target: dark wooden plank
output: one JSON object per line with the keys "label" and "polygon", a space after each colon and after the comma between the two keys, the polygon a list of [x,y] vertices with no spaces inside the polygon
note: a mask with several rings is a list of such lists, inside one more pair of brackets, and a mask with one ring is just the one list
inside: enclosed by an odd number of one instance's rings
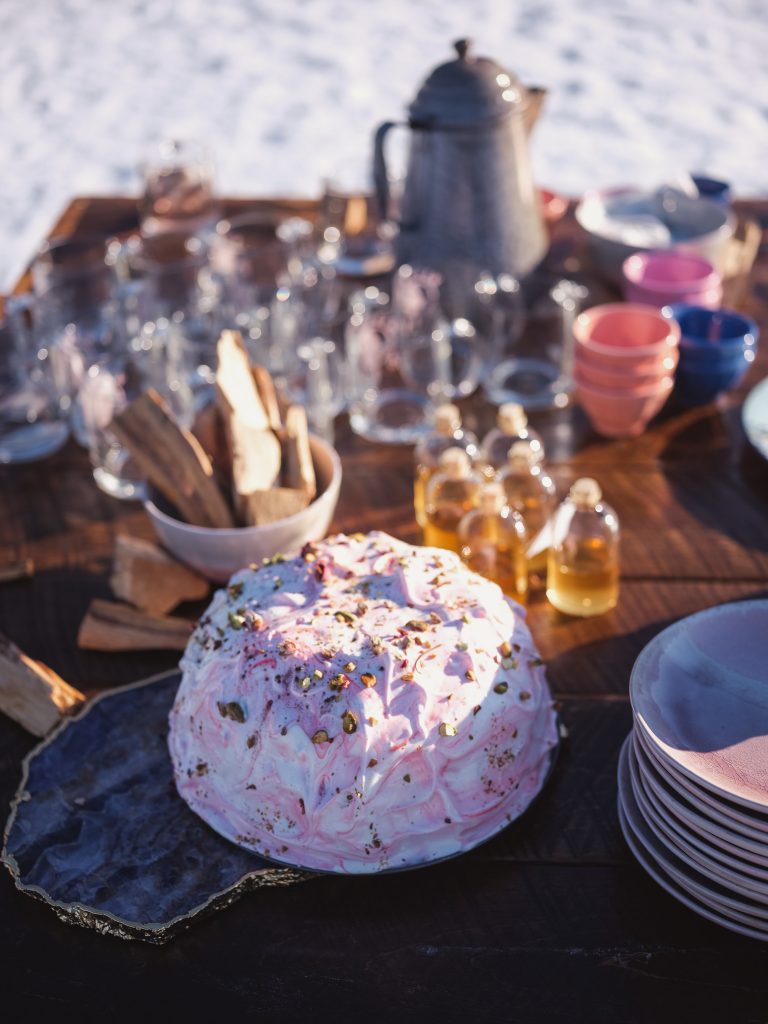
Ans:
{"label": "dark wooden plank", "polygon": [[4,1011],[14,1006],[30,1020],[53,1008],[76,1007],[81,1019],[92,1020],[113,998],[118,977],[122,1013],[157,1015],[158,1007],[172,1004],[175,1016],[197,1020],[230,1017],[274,1021],[327,1020],[485,1022],[509,1021],[524,1024],[648,1024],[671,1019],[738,1022],[763,1021],[768,989],[768,947],[718,929],[675,902],[631,863],[606,867],[583,867],[476,864],[464,860],[423,872],[377,879],[324,879],[283,890],[262,890],[205,922],[167,948],[149,949],[73,929],[65,933],[49,911],[17,893],[4,900],[0,922],[0,957],[19,966],[5,986]]}
{"label": "dark wooden plank", "polygon": [[714,605],[744,599],[768,597],[767,582],[645,581],[621,581],[617,608],[601,616],[579,619],[558,613],[540,594],[532,601],[529,610],[529,622],[533,635],[548,666],[548,675],[553,692],[557,695],[615,694],[626,695],[632,665],[643,647],[661,630],[680,618]]}

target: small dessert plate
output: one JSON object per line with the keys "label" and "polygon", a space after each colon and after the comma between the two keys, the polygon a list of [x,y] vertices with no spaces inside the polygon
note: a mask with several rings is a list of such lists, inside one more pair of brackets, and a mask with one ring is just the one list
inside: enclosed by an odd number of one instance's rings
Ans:
{"label": "small dessert plate", "polygon": [[764,458],[768,460],[768,377],[752,388],[742,407],[742,422],[746,435],[753,446]]}
{"label": "small dessert plate", "polygon": [[650,740],[683,773],[722,797],[763,813],[768,809],[768,679],[765,666],[768,662],[768,600],[754,600],[717,606],[680,620],[657,635],[641,652],[632,670],[629,690],[634,714]]}
{"label": "small dessert plate", "polygon": [[670,831],[646,817],[646,824],[662,843],[682,861],[690,866],[707,878],[717,881],[727,889],[744,895],[768,908],[768,885],[735,869],[730,868],[689,844]]}
{"label": "small dessert plate", "polygon": [[761,840],[768,843],[768,817],[756,811],[752,812],[741,806],[718,797],[709,790],[695,782],[676,768],[673,762],[669,759],[654,745],[639,723],[635,719],[635,749],[643,755],[667,785],[706,816],[715,818],[725,825],[738,831],[747,829],[748,834],[757,833]]}
{"label": "small dessert plate", "polygon": [[744,826],[738,826],[733,822],[720,820],[713,812],[703,813],[687,799],[687,794],[679,794],[665,782],[649,761],[635,738],[634,749],[634,756],[642,776],[644,785],[655,805],[663,808],[684,826],[708,837],[719,838],[732,845],[737,850],[741,849],[756,854],[768,865],[768,837],[758,831],[750,831]]}
{"label": "small dessert plate", "polygon": [[651,851],[672,877],[676,878],[683,887],[696,894],[705,902],[718,905],[730,911],[764,920],[768,927],[768,907],[764,900],[758,899],[740,886],[734,887],[723,883],[719,876],[713,876],[703,870],[692,860],[679,854],[678,850],[658,828],[651,796],[644,787],[631,747],[627,755],[633,793],[639,810],[643,817],[648,830],[648,836],[653,836],[654,847]]}
{"label": "small dessert plate", "polygon": [[625,839],[632,853],[649,875],[671,895],[696,913],[712,922],[744,935],[764,941],[768,940],[768,926],[757,920],[743,921],[693,895],[677,881],[655,857],[654,849],[658,846],[658,840],[654,839],[639,809],[633,793],[628,758],[630,739],[629,736],[620,754],[618,777],[619,794],[618,805],[619,822]]}

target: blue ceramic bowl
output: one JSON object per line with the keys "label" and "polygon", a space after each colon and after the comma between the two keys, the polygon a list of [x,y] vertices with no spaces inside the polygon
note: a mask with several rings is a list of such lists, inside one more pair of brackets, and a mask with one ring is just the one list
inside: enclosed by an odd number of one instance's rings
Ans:
{"label": "blue ceramic bowl", "polygon": [[681,335],[680,344],[681,360],[684,355],[694,358],[698,362],[720,362],[730,356],[737,357],[748,351],[756,352],[759,335],[758,327],[752,319],[734,311],[725,309],[713,310],[700,306],[684,304],[665,306],[661,313],[669,319],[673,319],[679,324]]}
{"label": "blue ceramic bowl", "polygon": [[703,368],[692,368],[683,364],[682,357],[676,370],[674,394],[681,403],[688,406],[707,404],[725,392],[737,386],[750,366],[750,362],[743,356],[739,359],[725,364]]}
{"label": "blue ceramic bowl", "polygon": [[693,175],[692,179],[699,193],[699,197],[720,203],[727,206],[730,202],[732,197],[731,187],[729,182],[700,175]]}
{"label": "blue ceramic bowl", "polygon": [[712,352],[693,347],[680,347],[679,364],[684,370],[690,370],[698,372],[719,372],[737,368],[743,365],[749,366],[755,360],[756,354],[755,346],[745,346],[727,351],[719,350]]}

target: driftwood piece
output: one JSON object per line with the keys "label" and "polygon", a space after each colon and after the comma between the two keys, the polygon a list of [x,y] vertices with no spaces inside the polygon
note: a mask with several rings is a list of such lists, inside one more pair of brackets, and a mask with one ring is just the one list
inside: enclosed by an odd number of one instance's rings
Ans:
{"label": "driftwood piece", "polygon": [[266,490],[252,492],[247,498],[250,519],[253,525],[263,525],[281,520],[293,515],[305,508],[310,503],[306,492],[292,488],[280,487],[274,487]]}
{"label": "driftwood piece", "polygon": [[171,557],[158,546],[141,539],[119,534],[116,539],[115,556],[110,585],[115,596],[151,614],[162,615],[170,611],[183,601],[202,599],[208,595],[210,587],[208,581],[186,566]]}
{"label": "driftwood piece", "polygon": [[125,604],[96,599],[91,602],[78,634],[78,646],[84,649],[106,651],[155,650],[184,650],[195,623],[181,618],[151,615]]}
{"label": "driftwood piece", "polygon": [[306,413],[303,407],[293,404],[286,409],[285,426],[285,481],[286,486],[303,492],[308,501],[315,497],[316,491],[316,480],[310,446]]}
{"label": "driftwood piece", "polygon": [[231,456],[233,496],[236,512],[247,525],[253,524],[248,496],[254,492],[267,490],[276,484],[279,478],[281,462],[280,444],[270,427],[268,415],[257,390],[247,353],[238,332],[224,331],[218,341],[217,393],[219,407],[223,416]]}
{"label": "driftwood piece", "polygon": [[192,525],[225,528],[234,526],[231,514],[214,478],[211,462],[199,442],[189,431],[183,430],[174,422],[162,398],[151,389],[136,399],[112,420],[110,428],[117,438],[131,453],[141,470],[161,493],[174,504],[185,520]]}
{"label": "driftwood piece", "polygon": [[278,397],[271,374],[265,367],[257,364],[252,366],[252,374],[256,388],[266,414],[269,425],[274,432],[279,433],[282,426],[282,421]]}
{"label": "driftwood piece", "polygon": [[44,736],[63,716],[79,706],[86,699],[82,693],[68,684],[49,667],[28,657],[6,637],[0,635],[0,710],[16,721],[29,732],[38,737]]}
{"label": "driftwood piece", "polygon": [[227,440],[221,413],[215,402],[211,401],[202,408],[197,414],[192,428],[192,432],[211,461],[216,474],[229,472]]}

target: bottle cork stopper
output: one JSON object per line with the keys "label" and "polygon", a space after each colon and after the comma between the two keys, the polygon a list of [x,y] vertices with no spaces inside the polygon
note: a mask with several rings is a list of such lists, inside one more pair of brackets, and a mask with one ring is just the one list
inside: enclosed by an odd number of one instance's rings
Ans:
{"label": "bottle cork stopper", "polygon": [[514,443],[510,448],[508,454],[508,461],[510,465],[522,465],[530,468],[538,464],[542,459],[542,455],[541,446],[528,441],[521,440]]}
{"label": "bottle cork stopper", "polygon": [[503,432],[510,435],[519,433],[527,427],[528,420],[523,407],[517,403],[504,403],[499,408],[497,414],[497,425]]}
{"label": "bottle cork stopper", "polygon": [[593,508],[600,502],[602,495],[601,489],[597,481],[592,478],[580,478],[574,482],[569,491],[569,496],[575,505],[585,508]]}
{"label": "bottle cork stopper", "polygon": [[436,431],[441,434],[450,434],[457,430],[461,427],[461,417],[460,412],[457,406],[451,403],[446,403],[441,405],[436,409],[434,422]]}
{"label": "bottle cork stopper", "polygon": [[481,510],[486,514],[495,514],[501,511],[506,501],[505,493],[501,483],[495,482],[486,486],[482,493],[480,504]]}
{"label": "bottle cork stopper", "polygon": [[469,475],[471,467],[471,461],[468,455],[463,449],[456,447],[451,447],[444,451],[439,458],[439,465],[441,470],[451,479],[462,479]]}

